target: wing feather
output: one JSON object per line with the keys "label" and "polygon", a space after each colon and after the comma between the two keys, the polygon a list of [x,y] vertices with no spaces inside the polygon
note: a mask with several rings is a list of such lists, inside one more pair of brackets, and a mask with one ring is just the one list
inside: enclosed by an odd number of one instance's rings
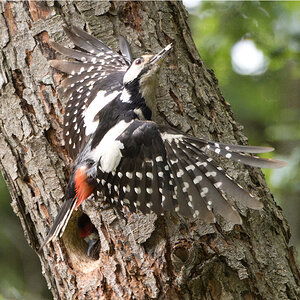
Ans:
{"label": "wing feather", "polygon": [[[120,148],[122,156],[119,169],[123,174],[130,173],[126,178],[119,181],[119,200],[122,205],[127,205],[131,211],[139,210],[144,213],[154,212],[160,214],[166,211],[174,211],[185,217],[197,217],[208,223],[215,222],[215,216],[219,215],[234,224],[241,224],[242,220],[232,202],[239,201],[249,208],[262,209],[262,203],[253,197],[240,186],[233,182],[220,168],[215,166],[211,158],[205,153],[208,144],[212,148],[220,149],[217,153],[224,156],[229,153],[235,158],[240,159],[240,153],[234,152],[245,148],[238,146],[233,146],[229,149],[227,144],[215,143],[201,139],[187,137],[173,129],[167,130],[164,125],[162,132],[155,122],[134,120],[117,139],[121,144]],[[253,161],[262,161],[249,156],[249,159],[242,160],[253,165]],[[262,150],[246,146],[246,152],[251,150],[258,151]],[[107,197],[114,197],[113,192],[108,191]],[[268,166],[274,166],[271,162]],[[262,166],[266,165],[263,160]]]}
{"label": "wing feather", "polygon": [[[117,97],[123,86],[123,78],[128,66],[129,45],[122,40],[122,48],[125,56],[118,54],[102,42],[75,26],[64,28],[66,33],[78,49],[73,49],[65,47],[55,42],[51,42],[51,46],[63,55],[70,57],[74,61],[55,60],[49,61],[52,67],[70,75],[69,77],[63,80],[61,84],[64,89],[64,97],[68,100],[65,112],[64,123],[64,138],[66,141],[66,147],[71,157],[75,158],[86,142],[86,137],[93,133],[96,127],[92,126],[87,129],[86,121],[84,117],[91,104],[95,101],[100,103],[93,106],[93,112],[96,109],[101,110],[109,101],[104,99],[106,96],[111,102],[112,96]],[[100,104],[103,100],[103,105]]]}
{"label": "wing feather", "polygon": [[[178,149],[177,152],[180,161],[186,161],[185,168],[182,168],[185,174],[187,167],[191,172],[194,179],[193,182],[197,188],[199,196],[204,200],[208,210],[213,210],[213,212],[221,216],[228,221],[232,222],[234,224],[241,224],[241,219],[238,212],[235,209],[228,201],[225,196],[220,187],[217,180],[216,181],[217,172],[209,172],[208,167],[211,163],[209,158],[205,157],[201,157],[194,153],[194,155],[187,155],[181,148],[179,143],[172,142],[173,148]],[[194,165],[195,168],[190,169]]]}

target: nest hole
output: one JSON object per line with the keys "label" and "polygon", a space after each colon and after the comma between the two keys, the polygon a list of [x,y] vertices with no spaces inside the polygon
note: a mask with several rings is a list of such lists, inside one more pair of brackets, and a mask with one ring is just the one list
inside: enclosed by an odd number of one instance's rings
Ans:
{"label": "nest hole", "polygon": [[73,212],[72,216],[64,233],[63,238],[64,244],[73,263],[74,267],[81,268],[82,264],[93,263],[99,259],[100,245],[100,240],[98,231],[88,216],[88,215],[82,212]]}
{"label": "nest hole", "polygon": [[182,247],[178,247],[174,250],[173,254],[177,256],[183,263],[187,261],[189,258],[189,253],[188,249]]}

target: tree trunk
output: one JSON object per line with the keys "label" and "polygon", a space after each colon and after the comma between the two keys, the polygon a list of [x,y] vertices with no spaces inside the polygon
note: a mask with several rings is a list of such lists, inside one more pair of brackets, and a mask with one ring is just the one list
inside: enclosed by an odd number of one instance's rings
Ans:
{"label": "tree trunk", "polygon": [[288,226],[266,185],[263,174],[260,170],[217,159],[231,177],[264,202],[264,209],[260,211],[250,211],[240,207],[244,225],[233,227],[221,220],[219,226],[205,225],[197,220],[187,220],[171,215],[160,217],[153,215],[132,214],[127,221],[117,216],[113,210],[103,210],[99,201],[86,201],[81,210],[88,215],[98,230],[101,242],[100,258],[96,260],[87,256],[85,245],[78,236],[77,220],[82,212],[74,213],[62,239],[45,247],[41,253],[37,252],[61,206],[71,164],[63,145],[62,132],[62,123],[65,101],[57,88],[62,75],[50,68],[47,60],[55,57],[56,53],[49,45],[49,38],[70,45],[62,29],[63,24],[74,24],[89,31],[114,49],[118,49],[118,34],[126,36],[136,57],[146,51],[155,52],[174,40],[175,48],[164,65],[157,94],[158,100],[159,122],[169,124],[191,134],[225,142],[245,144],[247,140],[241,131],[241,127],[233,119],[229,104],[223,99],[213,73],[205,67],[195,47],[187,22],[187,14],[181,2],[79,2],[50,0],[43,2],[2,2],[0,20],[1,25],[0,40],[0,90],[0,168],[11,192],[13,209],[20,219],[28,242],[39,256],[46,279],[55,299],[299,299],[299,272],[296,265],[293,250],[288,245],[290,235]]}

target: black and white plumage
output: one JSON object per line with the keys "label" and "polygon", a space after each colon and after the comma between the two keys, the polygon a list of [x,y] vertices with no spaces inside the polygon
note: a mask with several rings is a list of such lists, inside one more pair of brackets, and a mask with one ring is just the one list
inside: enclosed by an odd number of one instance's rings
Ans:
{"label": "black and white plumage", "polygon": [[132,211],[140,210],[144,213],[154,212],[161,215],[164,211],[174,211],[185,217],[198,217],[208,223],[215,222],[215,213],[235,224],[241,224],[241,218],[235,208],[227,201],[226,196],[230,196],[237,201],[241,202],[246,206],[253,209],[262,209],[262,203],[256,199],[229,178],[219,167],[215,166],[212,159],[208,156],[207,151],[212,151],[227,158],[250,165],[268,168],[278,168],[285,164],[276,160],[264,159],[240,153],[258,153],[271,151],[274,149],[267,147],[239,146],[217,143],[185,135],[178,131],[165,126],[159,125],[151,121],[134,120],[123,125],[124,131],[114,140],[120,149],[117,156],[114,152],[115,164],[104,171],[103,163],[98,163],[98,183],[96,187],[99,196],[103,194],[106,199],[112,201],[117,206],[121,207],[125,205]]}
{"label": "black and white plumage", "polygon": [[75,158],[91,134],[93,134],[97,126],[98,122],[95,118],[98,111],[120,94],[123,86],[123,77],[131,61],[131,53],[127,42],[124,37],[120,37],[120,46],[122,55],[117,53],[97,39],[88,34],[75,26],[69,27],[64,27],[65,32],[71,40],[80,49],[70,49],[51,41],[51,46],[61,53],[75,60],[76,61],[69,61],[53,60],[50,62],[51,66],[65,73],[69,74],[69,77],[63,81],[61,85],[65,88],[64,92],[68,102],[65,110],[64,121],[64,135],[65,145],[72,158]]}
{"label": "black and white plumage", "polygon": [[256,167],[273,168],[281,167],[286,164],[280,161],[258,158],[247,153],[271,152],[274,148],[249,146],[229,145],[188,136],[178,130],[155,123],[156,100],[155,93],[159,71],[163,60],[172,48],[172,43],[155,55],[145,55],[132,61],[129,46],[124,38],[120,38],[121,55],[114,52],[100,41],[74,26],[64,30],[79,50],[69,49],[52,42],[53,48],[77,61],[52,61],[51,65],[59,70],[71,75],[61,83],[65,88],[65,96],[69,99],[66,110],[64,134],[67,148],[73,158],[76,158],[66,195],[66,202],[54,223],[47,238],[46,243],[63,232],[65,225],[74,209],[91,194],[107,200],[120,209],[125,205],[133,212],[138,210],[144,213],[152,211],[160,215],[167,211],[173,211],[185,217],[199,218],[208,223],[215,222],[215,216],[220,215],[225,219],[235,224],[241,224],[241,216],[227,199],[228,196],[252,209],[262,209],[262,203],[232,181],[219,167],[215,166],[208,152],[211,151],[226,158]]}

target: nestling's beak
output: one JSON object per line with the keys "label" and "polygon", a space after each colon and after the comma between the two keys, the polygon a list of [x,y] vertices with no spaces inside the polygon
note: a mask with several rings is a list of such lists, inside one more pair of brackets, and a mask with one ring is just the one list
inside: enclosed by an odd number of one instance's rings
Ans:
{"label": "nestling's beak", "polygon": [[161,63],[163,60],[173,47],[173,43],[171,43],[168,45],[150,59],[149,64],[153,65],[156,64]]}
{"label": "nestling's beak", "polygon": [[100,239],[90,239],[88,243],[87,257],[88,256],[92,255],[91,254],[91,252],[94,246],[99,240]]}

